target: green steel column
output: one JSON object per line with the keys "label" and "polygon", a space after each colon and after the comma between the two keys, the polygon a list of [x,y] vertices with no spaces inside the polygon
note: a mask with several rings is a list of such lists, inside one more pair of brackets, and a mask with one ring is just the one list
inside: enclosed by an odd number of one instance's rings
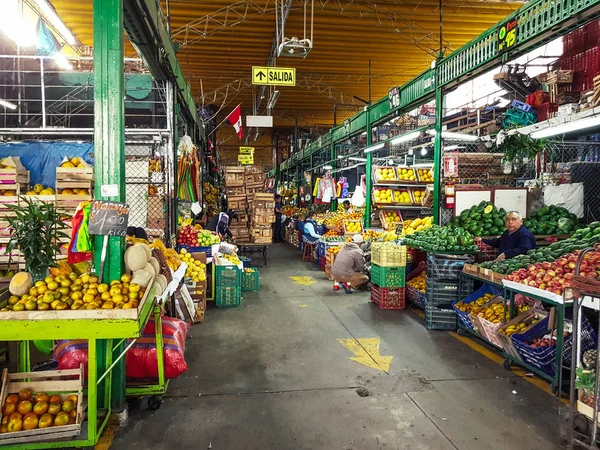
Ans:
{"label": "green steel column", "polygon": [[[372,192],[371,194],[372,186],[372,152],[368,152],[366,156],[366,166],[365,170],[366,178],[365,207],[365,221],[364,219],[365,228],[370,227],[371,223],[371,202]],[[366,148],[370,147],[372,144],[372,136],[370,118],[370,107],[368,107],[366,113],[366,126],[367,130],[366,141]]]}
{"label": "green steel column", "polygon": [[[124,103],[124,53],[123,0],[94,0],[94,118],[95,166],[94,175],[96,199],[116,201],[125,201]],[[123,265],[124,238],[109,237],[104,274],[104,281],[108,282],[120,278]],[[124,405],[125,395],[125,367],[124,358],[114,369],[112,380],[112,403],[115,408],[120,408]],[[118,185],[118,195],[111,197],[101,197],[101,185]],[[98,271],[102,251],[103,237],[96,237],[95,246],[95,266]],[[99,342],[98,355],[104,355],[106,342]],[[104,371],[103,361],[99,361],[99,370]],[[124,345],[115,351],[124,351]]]}
{"label": "green steel column", "polygon": [[[332,166],[334,170],[338,168],[337,157],[337,153],[336,148],[334,143],[332,142],[330,149],[330,160],[332,160],[333,161]],[[331,204],[330,209],[333,212],[337,211],[338,207],[338,203],[337,198],[336,200],[332,200]],[[335,174],[339,177],[339,173]]]}
{"label": "green steel column", "polygon": [[434,183],[433,211],[434,223],[439,224],[441,178],[441,155],[442,133],[443,111],[443,91],[440,85],[438,76],[439,72],[438,65],[436,65],[436,92],[435,103],[436,109],[436,118],[435,129],[436,131],[434,143],[434,165],[433,169]]}

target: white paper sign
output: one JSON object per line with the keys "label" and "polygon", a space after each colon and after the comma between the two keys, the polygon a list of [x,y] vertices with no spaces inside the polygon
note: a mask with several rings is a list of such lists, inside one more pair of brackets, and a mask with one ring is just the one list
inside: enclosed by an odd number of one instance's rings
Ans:
{"label": "white paper sign", "polygon": [[116,184],[112,184],[108,185],[101,185],[101,196],[104,197],[115,197],[119,195],[119,186]]}
{"label": "white paper sign", "polygon": [[197,202],[196,202],[191,205],[191,210],[194,215],[199,215],[202,210],[202,209],[201,205]]}

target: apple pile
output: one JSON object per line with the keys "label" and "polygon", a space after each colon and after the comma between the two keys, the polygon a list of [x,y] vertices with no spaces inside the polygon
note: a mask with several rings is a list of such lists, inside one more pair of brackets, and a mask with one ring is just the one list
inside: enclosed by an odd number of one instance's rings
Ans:
{"label": "apple pile", "polygon": [[[576,250],[574,252],[564,255],[553,262],[539,262],[517,270],[508,275],[506,279],[560,295],[562,295],[565,288],[570,288],[574,274],[577,260],[581,250]],[[585,253],[584,259],[581,261],[579,275],[595,279],[600,278],[600,251]]]}
{"label": "apple pile", "polygon": [[204,246],[209,246],[220,243],[220,238],[214,232],[201,229],[199,225],[194,226],[188,225],[179,228],[178,234],[177,243],[181,245],[185,245],[193,247]]}

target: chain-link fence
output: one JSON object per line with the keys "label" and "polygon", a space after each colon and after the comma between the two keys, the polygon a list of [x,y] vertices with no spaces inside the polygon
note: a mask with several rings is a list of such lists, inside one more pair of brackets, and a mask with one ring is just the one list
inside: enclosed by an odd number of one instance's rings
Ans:
{"label": "chain-link fence", "polygon": [[129,226],[145,228],[148,235],[163,239],[167,231],[167,203],[171,201],[168,197],[165,142],[144,141],[142,142],[128,142],[125,147],[126,159],[126,202],[130,205]]}

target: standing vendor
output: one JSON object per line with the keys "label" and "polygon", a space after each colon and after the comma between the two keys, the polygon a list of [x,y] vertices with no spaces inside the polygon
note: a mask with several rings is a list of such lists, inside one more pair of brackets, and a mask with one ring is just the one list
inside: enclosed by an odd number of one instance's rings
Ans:
{"label": "standing vendor", "polygon": [[274,233],[274,243],[280,243],[284,241],[282,234],[283,229],[282,228],[282,206],[281,195],[276,194],[274,198],[275,202],[274,209],[275,218]]}
{"label": "standing vendor", "polygon": [[303,227],[303,242],[306,243],[313,244],[317,243],[320,239],[321,235],[317,233],[316,229],[317,225],[315,221],[312,218],[314,213],[309,212],[306,217]]}
{"label": "standing vendor", "polygon": [[360,246],[364,241],[361,234],[355,234],[352,239],[352,242],[346,243],[341,249],[335,259],[331,272],[334,279],[334,285],[333,289],[337,291],[341,282],[347,294],[352,294],[351,288],[358,288],[364,285],[369,281],[369,277],[365,273],[365,256]]}
{"label": "standing vendor", "polygon": [[497,260],[510,259],[518,255],[527,253],[528,251],[537,247],[535,238],[531,232],[523,225],[523,221],[520,215],[517,211],[511,211],[506,215],[505,223],[507,229],[500,238],[490,239],[484,239],[483,242],[498,249],[498,254]]}
{"label": "standing vendor", "polygon": [[222,237],[228,236],[231,240],[233,237],[229,228],[232,219],[237,218],[237,214],[233,210],[229,209],[226,213],[222,212],[217,215],[213,216],[206,226],[206,230],[214,231]]}

